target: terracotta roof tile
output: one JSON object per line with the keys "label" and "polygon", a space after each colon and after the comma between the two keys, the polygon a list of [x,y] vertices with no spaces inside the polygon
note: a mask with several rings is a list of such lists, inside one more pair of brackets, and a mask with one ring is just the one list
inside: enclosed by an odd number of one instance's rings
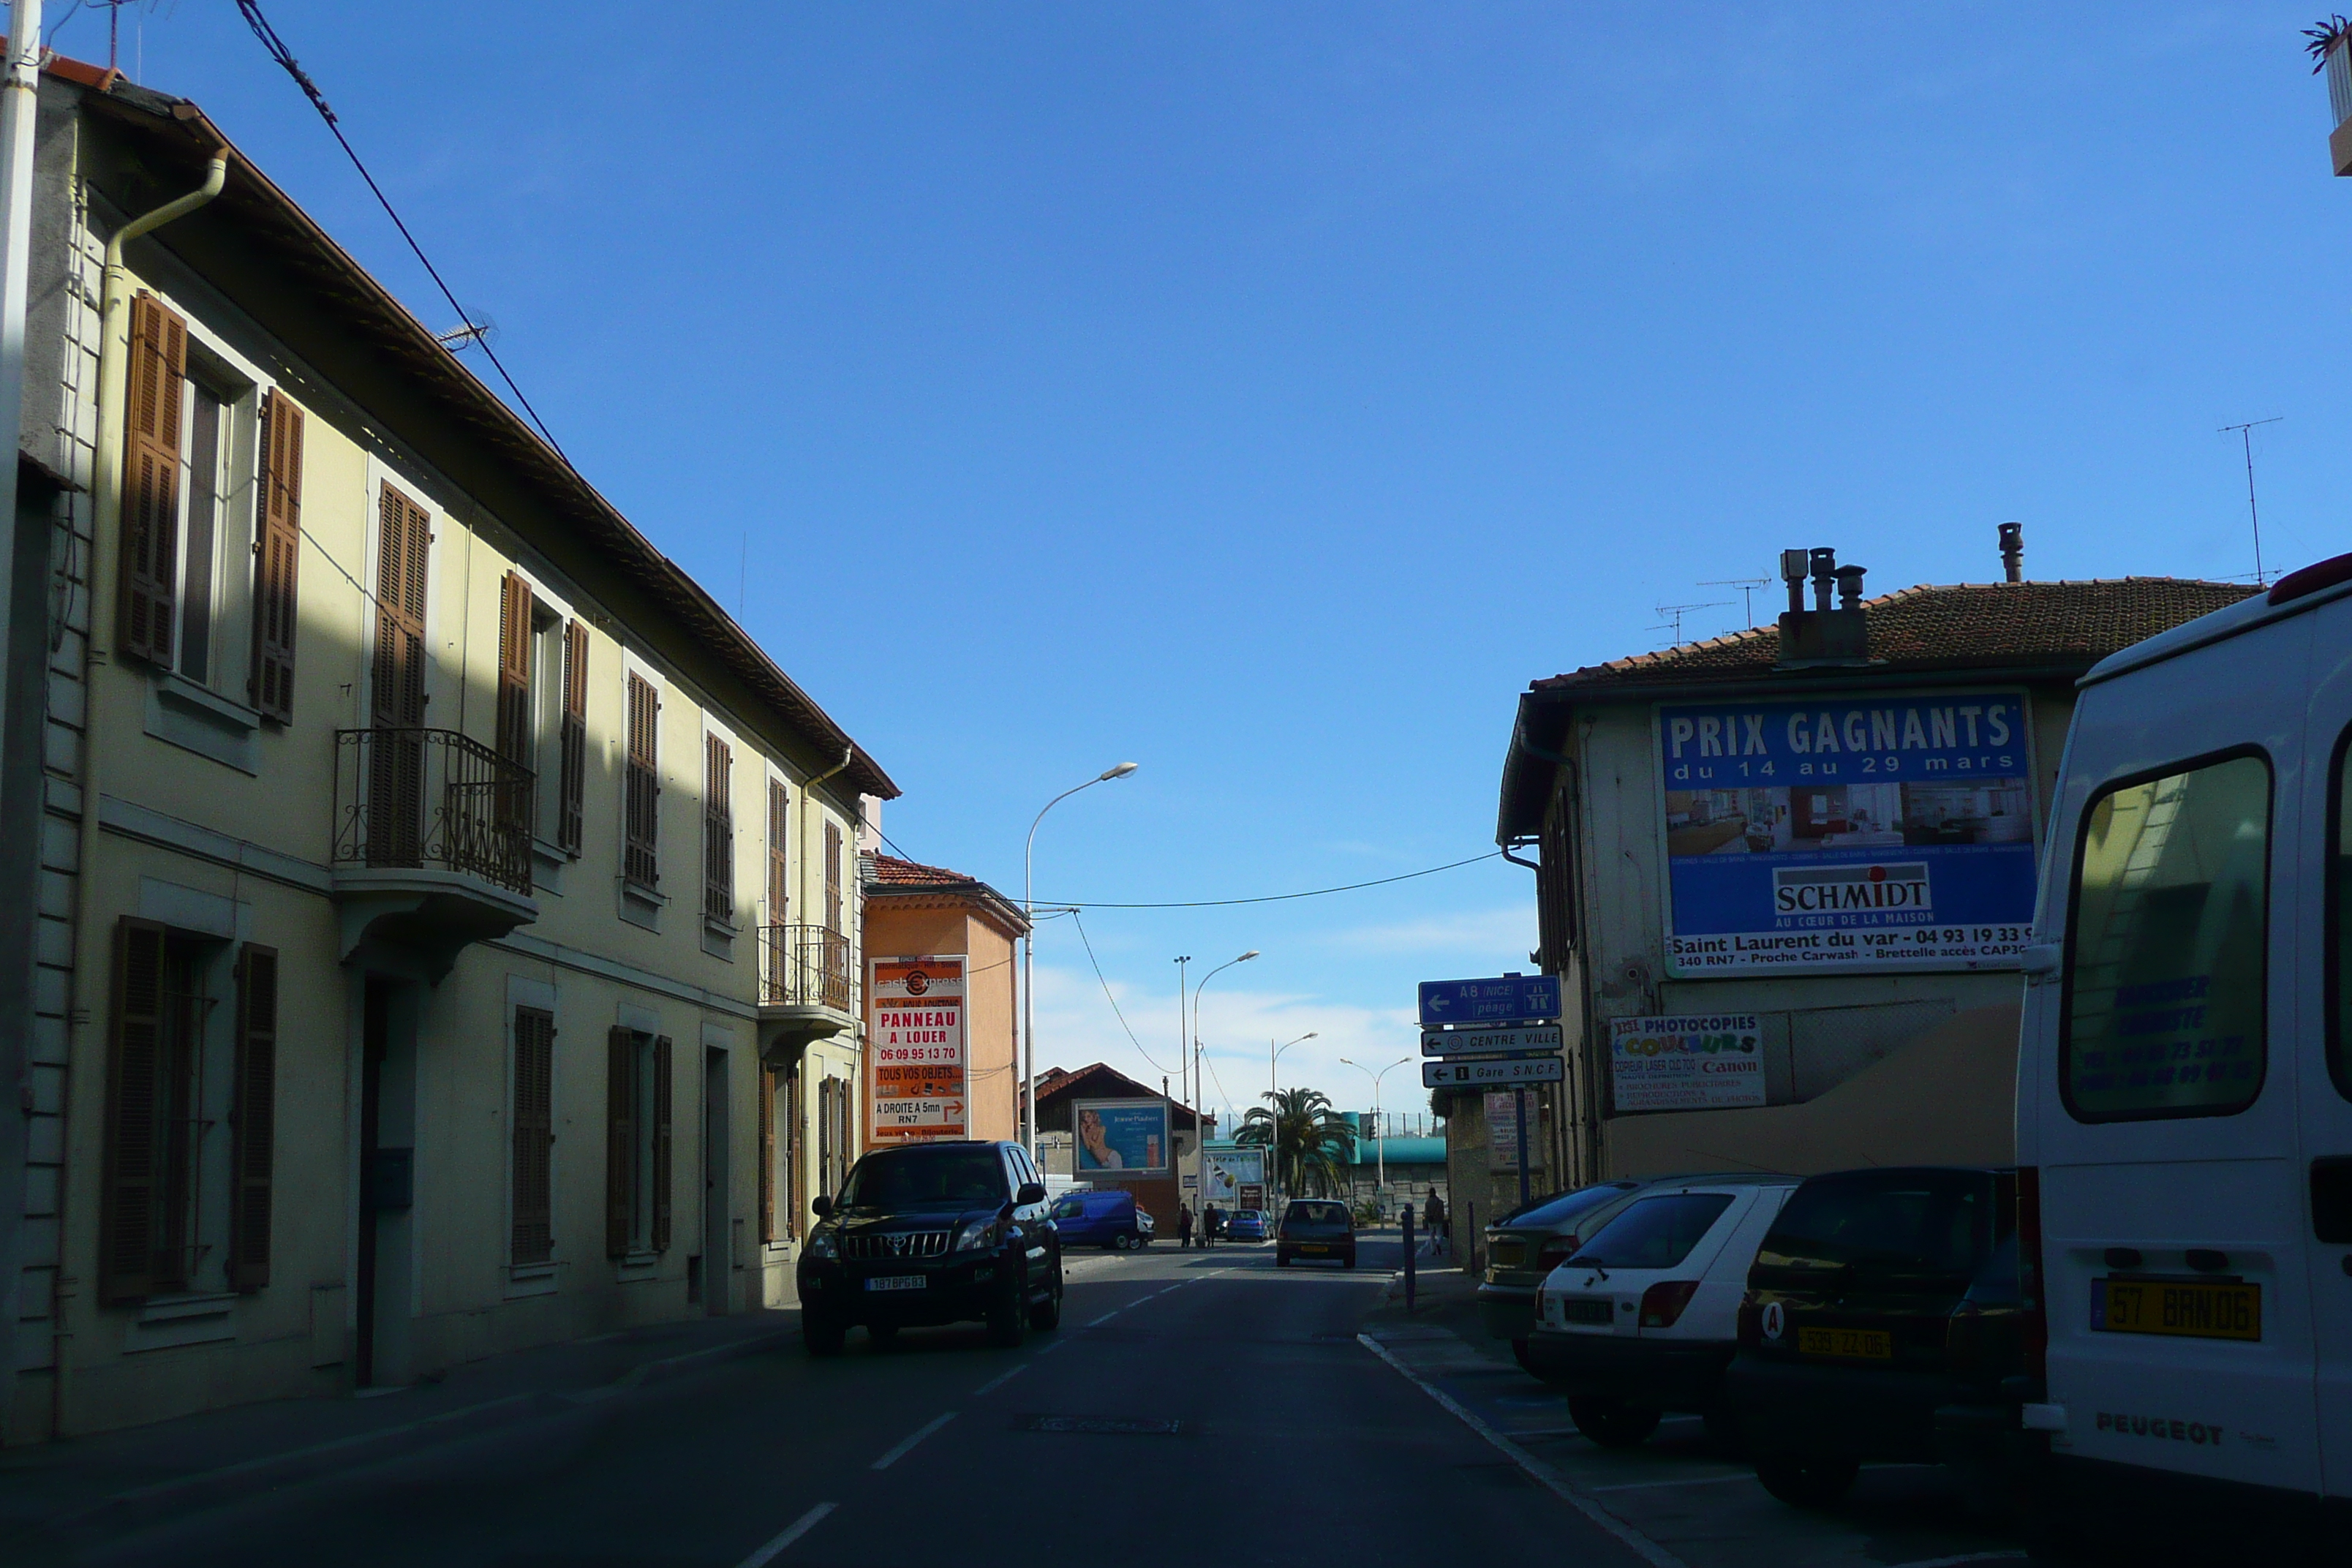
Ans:
{"label": "terracotta roof tile", "polygon": [[[2259,593],[2250,585],[2168,577],[2127,577],[2117,579],[1914,586],[1867,600],[1871,658],[1891,670],[2036,663],[2088,664],[2137,642]],[[1778,627],[1768,626],[1661,651],[1633,656],[1532,681],[1533,691],[1759,677],[1769,674],[1779,657]]]}
{"label": "terracotta roof tile", "polygon": [[911,888],[966,889],[985,885],[970,875],[950,869],[877,854],[875,858],[876,883],[884,886]]}

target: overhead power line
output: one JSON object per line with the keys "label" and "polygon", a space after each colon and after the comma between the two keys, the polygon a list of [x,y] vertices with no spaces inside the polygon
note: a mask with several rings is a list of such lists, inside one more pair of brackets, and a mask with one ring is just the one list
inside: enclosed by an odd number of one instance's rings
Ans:
{"label": "overhead power line", "polygon": [[1220,907],[1293,900],[1377,887],[1424,877],[1498,858],[1503,852],[1497,849],[1451,863],[1373,880],[1296,892],[1242,898],[1158,902],[1116,902],[1095,900],[1042,900],[1037,902],[1079,910],[1146,910]]}
{"label": "overhead power line", "polygon": [[1076,910],[1073,909],[1068,911],[1079,934],[1107,1000],[1134,1047],[1155,1069],[1165,1075],[1171,1070],[1159,1062],[1143,1047],[1120,1009],[1096,957]]}
{"label": "overhead power line", "polygon": [[[339,120],[318,86],[299,64],[260,10],[257,0],[236,0],[241,13],[271,58],[283,68],[313,105],[345,153],[461,322],[472,321],[340,128]],[[544,439],[568,468],[572,466],[567,455],[490,345],[486,335],[474,339]]]}

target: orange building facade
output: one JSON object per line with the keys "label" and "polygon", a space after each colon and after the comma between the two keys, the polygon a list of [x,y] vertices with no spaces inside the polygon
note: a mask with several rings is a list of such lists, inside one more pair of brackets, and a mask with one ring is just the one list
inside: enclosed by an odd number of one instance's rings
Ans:
{"label": "orange building facade", "polygon": [[865,855],[864,951],[880,963],[898,958],[960,956],[963,959],[963,1004],[965,1121],[961,1137],[1011,1140],[1016,1138],[1019,1089],[1014,947],[1028,928],[1019,908],[986,883],[965,874],[878,854]]}

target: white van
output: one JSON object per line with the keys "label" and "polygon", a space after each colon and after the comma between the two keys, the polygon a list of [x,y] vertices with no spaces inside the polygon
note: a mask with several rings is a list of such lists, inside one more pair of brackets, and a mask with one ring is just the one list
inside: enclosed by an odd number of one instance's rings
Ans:
{"label": "white van", "polygon": [[2031,1280],[2037,1267],[2048,1343],[2042,1386],[2021,1379],[2025,1428],[2047,1434],[2057,1495],[2097,1494],[2101,1479],[2208,1509],[2230,1492],[2271,1504],[2352,1499],[2352,1023],[2339,983],[2352,921],[2352,816],[2345,800],[2352,716],[2352,554],[2290,574],[2267,592],[2109,657],[2084,679],[2062,767],[2027,983],[2019,1068],[2020,1236]]}

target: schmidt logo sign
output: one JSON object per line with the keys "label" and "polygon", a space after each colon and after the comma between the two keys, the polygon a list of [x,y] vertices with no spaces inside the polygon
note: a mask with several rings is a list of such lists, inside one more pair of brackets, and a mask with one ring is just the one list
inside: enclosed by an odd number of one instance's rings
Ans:
{"label": "schmidt logo sign", "polygon": [[1853,911],[1930,911],[1932,905],[1927,865],[1916,862],[1894,865],[1846,865],[1774,868],[1773,881],[1776,912],[1784,915],[1823,914]]}

